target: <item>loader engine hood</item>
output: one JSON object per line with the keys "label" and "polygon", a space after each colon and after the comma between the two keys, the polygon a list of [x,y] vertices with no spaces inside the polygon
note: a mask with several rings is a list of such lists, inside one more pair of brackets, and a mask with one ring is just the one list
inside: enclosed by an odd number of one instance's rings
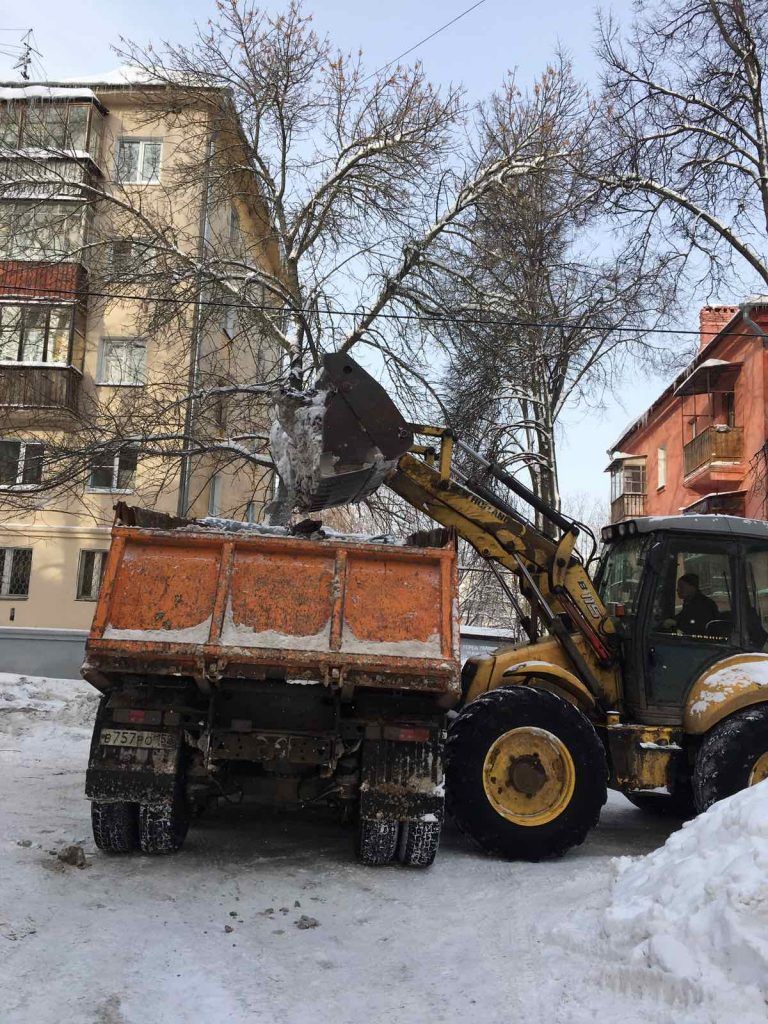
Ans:
{"label": "loader engine hood", "polygon": [[314,390],[306,392],[284,390],[276,404],[270,436],[270,450],[285,491],[283,500],[299,512],[312,512],[339,505],[361,501],[376,490],[396,465],[398,460],[413,444],[412,430],[381,385],[351,358],[343,354],[325,354]]}

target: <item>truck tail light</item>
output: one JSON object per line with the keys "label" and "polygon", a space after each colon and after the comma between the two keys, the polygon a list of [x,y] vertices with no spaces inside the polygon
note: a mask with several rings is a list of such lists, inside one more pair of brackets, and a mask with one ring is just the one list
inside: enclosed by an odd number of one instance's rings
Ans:
{"label": "truck tail light", "polygon": [[144,723],[146,719],[146,711],[142,709],[128,709],[128,721],[131,723]]}
{"label": "truck tail light", "polygon": [[430,729],[427,727],[409,726],[385,726],[382,731],[383,738],[387,740],[391,740],[403,742],[413,742],[424,743],[429,741],[430,737]]}

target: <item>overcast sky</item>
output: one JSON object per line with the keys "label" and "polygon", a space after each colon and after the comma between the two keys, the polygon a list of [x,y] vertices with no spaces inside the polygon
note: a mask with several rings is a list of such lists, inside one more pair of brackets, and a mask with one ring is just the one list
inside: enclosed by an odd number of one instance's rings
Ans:
{"label": "overcast sky", "polygon": [[[576,74],[594,83],[597,71],[593,52],[594,4],[569,0],[485,0],[480,7],[418,49],[408,60],[421,59],[428,74],[437,82],[462,82],[473,99],[487,95],[510,69],[515,69],[521,84],[528,84],[546,65],[558,43],[566,47],[573,57]],[[113,69],[118,62],[109,48],[121,35],[141,41],[188,40],[195,20],[205,22],[215,7],[209,0],[51,0],[35,0],[35,4],[17,4],[0,24],[0,46],[18,43],[22,31],[33,27],[41,58],[34,70],[39,77],[64,78],[101,73]],[[362,49],[372,70],[388,62],[472,4],[472,0],[423,0],[418,5],[409,0],[318,0],[305,6],[314,12],[317,30],[329,33],[340,49]],[[608,401],[607,409],[574,411],[566,417],[560,439],[561,488],[566,496],[582,491],[604,497],[607,505],[606,448],[663,387],[663,381],[637,378]],[[0,78],[14,78],[12,57],[0,56]],[[629,18],[631,0],[616,0],[610,5],[622,19]],[[692,309],[690,323],[680,326],[695,327],[698,317]]]}

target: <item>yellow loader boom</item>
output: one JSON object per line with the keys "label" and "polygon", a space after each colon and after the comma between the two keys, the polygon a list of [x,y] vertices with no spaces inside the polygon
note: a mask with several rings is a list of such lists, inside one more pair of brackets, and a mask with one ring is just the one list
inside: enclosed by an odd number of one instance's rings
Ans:
{"label": "yellow loader boom", "polygon": [[[315,396],[288,396],[278,412],[279,422],[272,439],[277,461],[294,492],[294,504],[307,512],[365,497],[384,482],[413,507],[453,530],[491,563],[497,563],[519,577],[521,590],[531,607],[533,616],[520,615],[532,642],[538,637],[537,621],[541,621],[562,646],[569,663],[603,709],[615,706],[618,695],[611,642],[612,624],[575,547],[580,526],[550,506],[508,473],[455,438],[450,429],[406,423],[382,387],[348,355],[326,355]],[[494,480],[530,506],[550,527],[546,533],[490,487]],[[473,470],[471,477],[459,471],[454,457],[458,450]],[[427,439],[431,444],[414,443],[416,437]],[[507,587],[509,600],[517,600]]]}

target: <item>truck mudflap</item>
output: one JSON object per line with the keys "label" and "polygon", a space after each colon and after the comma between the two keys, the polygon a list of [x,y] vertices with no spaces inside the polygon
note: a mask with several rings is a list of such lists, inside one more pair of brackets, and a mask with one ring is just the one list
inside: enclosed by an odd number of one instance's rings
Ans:
{"label": "truck mudflap", "polygon": [[[442,771],[444,739],[444,730],[385,726],[368,728],[363,746],[360,794],[360,817],[366,819],[392,819],[402,822],[442,822],[444,815],[444,783]],[[409,734],[420,737],[416,740],[406,738]],[[429,739],[420,738],[428,731]],[[399,737],[388,738],[387,733]]]}
{"label": "truck mudflap", "polygon": [[183,730],[179,728],[154,728],[145,724],[112,723],[101,707],[97,716],[92,739],[85,786],[86,798],[102,802],[132,802],[150,806],[164,806],[174,799],[178,789],[183,743]]}

